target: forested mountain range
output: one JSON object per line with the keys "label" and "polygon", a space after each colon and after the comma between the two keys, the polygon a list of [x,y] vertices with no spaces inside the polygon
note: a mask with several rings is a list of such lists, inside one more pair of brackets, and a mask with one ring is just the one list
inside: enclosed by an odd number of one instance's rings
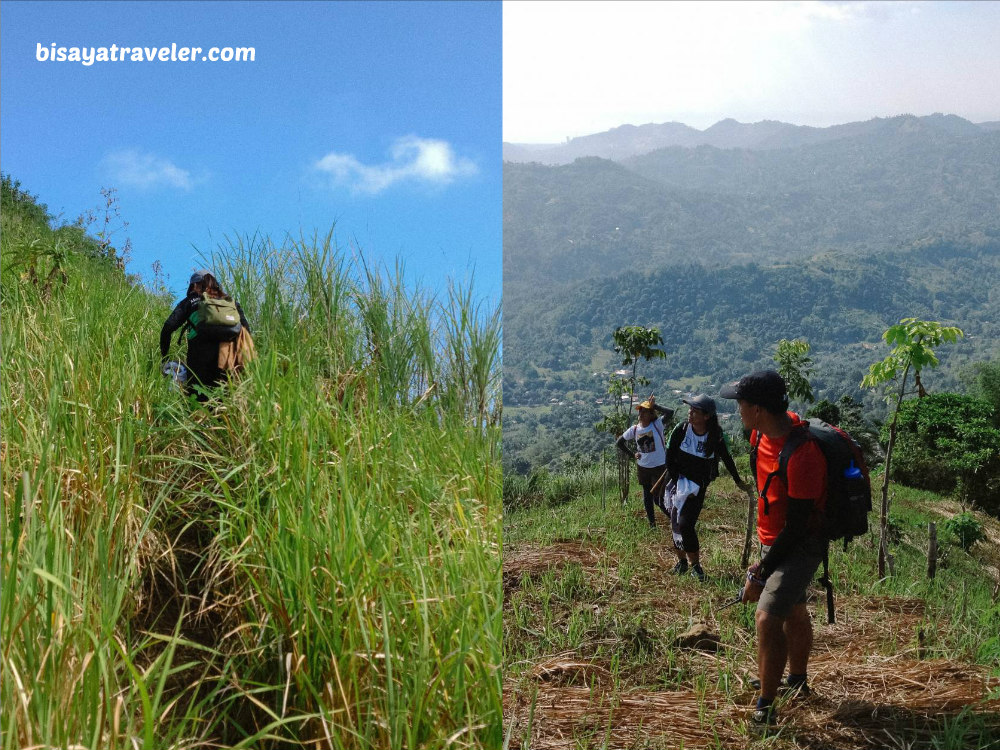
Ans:
{"label": "forested mountain range", "polygon": [[[600,442],[590,427],[606,406],[597,404],[615,367],[610,334],[619,325],[656,325],[663,333],[667,358],[641,368],[652,380],[651,390],[698,388],[715,395],[721,382],[769,362],[778,339],[807,338],[816,363],[813,383],[820,398],[852,394],[878,413],[879,396],[858,390],[862,373],[888,351],[879,338],[885,328],[910,315],[959,325],[970,336],[941,353],[942,367],[929,382],[960,390],[959,372],[965,364],[997,358],[1000,314],[1000,132],[947,115],[930,118],[897,118],[840,126],[843,137],[804,144],[793,130],[789,147],[729,148],[673,146],[615,162],[590,156],[562,166],[506,163],[504,175],[504,341],[505,463],[523,470],[568,454],[546,435],[555,427],[561,443],[594,449]],[[563,420],[559,410],[571,406],[575,416]]]}

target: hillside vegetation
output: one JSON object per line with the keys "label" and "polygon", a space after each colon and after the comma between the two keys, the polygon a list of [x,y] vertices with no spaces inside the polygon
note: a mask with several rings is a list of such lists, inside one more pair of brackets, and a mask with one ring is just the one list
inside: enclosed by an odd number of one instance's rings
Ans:
{"label": "hillside vegetation", "polygon": [[[504,519],[504,672],[503,709],[507,747],[538,750],[573,750],[587,748],[770,748],[777,750],[836,748],[948,750],[1000,748],[1000,524],[988,515],[974,514],[987,535],[966,552],[947,528],[960,506],[940,496],[892,485],[895,574],[880,581],[876,573],[877,535],[872,533],[831,550],[830,569],[835,589],[836,623],[827,625],[825,595],[818,583],[810,591],[815,638],[809,665],[810,697],[780,699],[778,732],[763,739],[748,723],[756,693],[749,683],[757,677],[753,606],[720,607],[738,592],[744,572],[740,565],[747,501],[727,477],[711,485],[699,524],[707,583],[669,573],[676,560],[664,516],[658,512],[658,530],[650,530],[635,489],[625,509],[615,500],[617,489],[604,489],[600,472],[591,470],[561,476],[523,495],[519,507],[509,507]],[[935,579],[927,578],[928,522],[936,522],[942,545]],[[513,477],[505,479],[505,497],[516,489]],[[740,459],[742,476],[749,472],[746,459]]]}
{"label": "hillside vegetation", "polygon": [[444,300],[405,286],[401,272],[349,261],[328,236],[275,245],[265,238],[236,238],[205,259],[248,314],[260,357],[248,371],[204,407],[185,400],[159,372],[158,332],[173,303],[126,276],[113,250],[71,228],[54,228],[44,206],[5,176],[2,219],[2,549],[0,704],[3,748],[37,747],[136,748],[224,747],[425,748],[498,746],[500,739],[500,616],[499,313],[456,286]]}

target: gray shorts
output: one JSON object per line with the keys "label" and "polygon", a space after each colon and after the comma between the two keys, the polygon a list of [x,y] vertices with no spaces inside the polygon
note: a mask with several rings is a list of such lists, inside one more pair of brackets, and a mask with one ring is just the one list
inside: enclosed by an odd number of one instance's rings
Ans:
{"label": "gray shorts", "polygon": [[[787,556],[769,576],[757,605],[757,609],[782,618],[788,617],[795,605],[807,603],[806,591],[822,561],[822,554],[817,555],[800,547],[790,552]],[[766,554],[770,547],[764,546],[762,554]]]}

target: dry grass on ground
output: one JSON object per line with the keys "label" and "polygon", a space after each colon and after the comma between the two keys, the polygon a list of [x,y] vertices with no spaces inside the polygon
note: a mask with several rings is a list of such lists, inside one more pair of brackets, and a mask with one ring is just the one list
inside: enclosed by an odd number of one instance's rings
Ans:
{"label": "dry grass on ground", "polygon": [[[780,703],[781,732],[767,744],[775,748],[897,748],[930,747],[931,736],[973,704],[979,717],[1000,739],[1000,698],[986,699],[1000,689],[1000,680],[983,667],[927,657],[924,642],[932,637],[921,599],[844,596],[837,598],[838,622],[833,625],[818,622],[809,676],[813,695]],[[688,649],[676,657],[686,678],[679,689],[651,689],[657,664],[631,670],[597,657],[593,641],[573,650],[546,656],[505,678],[503,698],[504,718],[512,749],[565,750],[582,747],[635,748],[747,747],[753,741],[747,730],[748,709],[756,695],[747,683],[756,673],[753,637],[747,628],[737,628],[718,651]],[[525,574],[532,578],[570,564],[580,564],[585,580],[595,581],[594,590],[609,590],[599,582],[613,564],[598,545],[565,541],[549,546],[517,545],[504,550],[504,600],[506,605]],[[705,591],[693,586],[676,585],[654,570],[663,601],[647,600],[645,604],[660,605],[665,615],[696,612]],[[704,623],[717,634],[730,614],[722,613]],[[658,544],[651,552],[656,558],[665,555]],[[728,689],[720,683],[720,675],[727,675]]]}

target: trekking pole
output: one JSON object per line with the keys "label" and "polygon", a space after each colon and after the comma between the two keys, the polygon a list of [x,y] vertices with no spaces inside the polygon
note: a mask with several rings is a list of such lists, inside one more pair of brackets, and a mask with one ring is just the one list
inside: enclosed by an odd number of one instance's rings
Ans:
{"label": "trekking pole", "polygon": [[739,594],[732,600],[726,602],[722,605],[716,609],[716,613],[720,612],[736,605],[742,602],[744,591],[741,587]]}
{"label": "trekking pole", "polygon": [[748,487],[746,492],[748,501],[747,519],[744,544],[741,560],[741,567],[746,568],[749,563],[752,533],[754,524],[754,513],[757,503],[757,499],[752,490]]}
{"label": "trekking pole", "polygon": [[669,470],[665,470],[651,488],[649,493],[654,493],[660,484],[667,475]]}
{"label": "trekking pole", "polygon": [[606,510],[606,494],[607,454],[607,450],[601,452],[602,476],[602,511]]}

